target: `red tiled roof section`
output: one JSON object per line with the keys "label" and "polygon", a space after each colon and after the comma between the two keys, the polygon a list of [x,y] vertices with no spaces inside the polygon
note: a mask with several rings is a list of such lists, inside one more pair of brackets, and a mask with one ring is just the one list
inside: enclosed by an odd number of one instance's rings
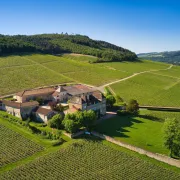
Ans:
{"label": "red tiled roof section", "polygon": [[10,101],[4,100],[1,102],[7,106],[14,107],[20,109],[22,107],[28,107],[37,106],[40,104],[36,101],[21,103],[13,101]]}
{"label": "red tiled roof section", "polygon": [[54,93],[55,89],[53,88],[42,88],[40,89],[27,90],[19,92],[15,95],[22,97],[23,96],[37,95],[42,94],[50,94]]}
{"label": "red tiled roof section", "polygon": [[47,115],[51,112],[53,112],[53,110],[40,107],[36,110],[36,113],[44,115]]}
{"label": "red tiled roof section", "polygon": [[53,97],[54,95],[54,97],[59,95],[59,94],[56,90],[52,95]]}
{"label": "red tiled roof section", "polygon": [[89,91],[93,89],[87,86],[83,85],[79,84],[81,85],[75,85],[73,86],[80,90]]}
{"label": "red tiled roof section", "polygon": [[93,91],[93,96],[99,100],[101,100],[101,102],[104,97],[100,91],[95,91],[94,93]]}
{"label": "red tiled roof section", "polygon": [[37,101],[33,101],[31,102],[27,102],[21,103],[21,107],[28,107],[35,106],[39,106],[39,103]]}
{"label": "red tiled roof section", "polygon": [[1,102],[7,106],[14,107],[20,109],[21,105],[22,104],[17,102],[4,100]]}

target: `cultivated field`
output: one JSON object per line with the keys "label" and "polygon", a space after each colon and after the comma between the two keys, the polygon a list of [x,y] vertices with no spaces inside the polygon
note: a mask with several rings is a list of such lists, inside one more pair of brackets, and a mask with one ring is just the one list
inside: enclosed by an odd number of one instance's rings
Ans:
{"label": "cultivated field", "polygon": [[173,66],[171,69],[164,71],[162,70],[155,73],[166,76],[174,77],[180,79],[180,66]]}
{"label": "cultivated field", "polygon": [[21,90],[29,88],[33,88],[41,86],[55,84],[67,82],[70,82],[71,80],[52,71],[41,66],[36,64],[37,65],[25,66],[20,66],[16,67],[4,68],[0,69],[0,95],[3,95],[12,93],[17,92]]}
{"label": "cultivated field", "polygon": [[139,104],[142,105],[147,105],[168,106],[180,106],[179,89],[180,85],[180,81],[179,79],[167,76],[163,76],[151,73],[146,73],[144,74],[138,75],[132,78],[122,82],[111,85],[111,87],[114,91],[117,95],[118,93],[127,103],[130,99],[134,99],[138,100]]}
{"label": "cultivated field", "polygon": [[169,153],[168,149],[164,146],[163,131],[162,129],[164,121],[167,118],[175,118],[180,119],[180,113],[178,112],[168,112],[152,111],[142,110],[139,116],[138,117],[126,116],[118,116],[114,118],[106,120],[99,124],[98,125],[96,129],[97,131],[115,138],[120,140],[131,144],[144,149],[157,153],[168,155]]}
{"label": "cultivated field", "polygon": [[160,62],[156,62],[144,60],[143,61],[135,62],[120,62],[122,63],[116,62],[100,63],[98,64],[101,66],[106,66],[104,67],[108,68],[121,71],[126,72],[132,73],[136,73],[146,71],[164,69],[168,68],[169,66],[168,64],[158,63]]}
{"label": "cultivated field", "polygon": [[101,85],[130,76],[134,73],[147,70],[152,70],[163,69],[169,67],[166,64],[147,61],[135,62],[137,63],[129,62],[119,62],[94,64],[90,64],[87,62],[95,58],[90,56],[74,55],[68,55],[58,56],[35,54],[31,54],[33,55],[9,56],[0,58],[0,96],[3,95],[13,93],[25,89],[43,86],[46,85],[58,84],[66,82],[77,82],[84,83],[97,86]]}
{"label": "cultivated field", "polygon": [[0,168],[8,164],[10,164],[25,158],[31,156],[35,153],[43,150],[43,147],[26,138],[19,134],[0,124]]}
{"label": "cultivated field", "polygon": [[54,153],[49,154],[34,161],[25,165],[20,166],[10,171],[0,175],[0,180],[7,180],[36,179],[96,179],[148,179],[168,179],[174,180],[180,178],[180,172],[164,168],[151,162],[146,159],[139,158],[132,153],[123,149],[121,150],[105,145],[101,142],[99,142],[81,140],[78,141],[69,146]]}

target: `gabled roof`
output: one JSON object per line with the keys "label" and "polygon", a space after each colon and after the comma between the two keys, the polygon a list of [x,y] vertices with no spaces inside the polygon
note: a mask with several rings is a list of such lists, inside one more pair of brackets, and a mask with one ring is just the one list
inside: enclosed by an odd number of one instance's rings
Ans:
{"label": "gabled roof", "polygon": [[53,88],[41,88],[39,89],[28,90],[22,91],[17,93],[16,96],[21,96],[19,97],[28,96],[34,95],[45,94],[51,94],[56,90]]}
{"label": "gabled roof", "polygon": [[64,86],[64,88],[67,92],[69,95],[74,96],[83,94],[88,93],[94,92],[96,90],[93,88],[91,88],[87,86],[83,85],[79,84],[81,85],[68,86]]}
{"label": "gabled roof", "polygon": [[86,103],[84,99],[80,97],[76,96],[74,96],[70,99],[70,103],[78,104],[82,104]]}
{"label": "gabled roof", "polygon": [[47,115],[50,113],[51,113],[55,112],[53,110],[41,107],[39,107],[36,111],[36,113],[41,114],[46,116]]}
{"label": "gabled roof", "polygon": [[57,92],[65,92],[66,90],[61,86],[59,86],[56,91]]}
{"label": "gabled roof", "polygon": [[13,101],[10,101],[4,100],[1,102],[7,106],[12,107],[19,109],[22,107],[28,107],[37,106],[40,104],[36,101],[21,103]]}

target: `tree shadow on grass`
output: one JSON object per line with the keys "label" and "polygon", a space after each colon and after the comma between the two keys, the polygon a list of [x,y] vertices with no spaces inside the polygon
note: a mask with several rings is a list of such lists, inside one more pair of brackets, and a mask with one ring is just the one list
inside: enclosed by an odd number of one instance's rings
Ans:
{"label": "tree shadow on grass", "polygon": [[[130,127],[130,129],[132,125],[136,123],[144,123],[141,121],[134,118],[136,117],[130,116],[118,116],[113,118],[112,118],[105,121],[97,125],[96,129],[95,130],[103,134],[113,137],[119,137],[126,138],[130,137],[125,133],[130,132],[130,131],[125,128]],[[133,126],[132,128],[134,128]]]}
{"label": "tree shadow on grass", "polygon": [[155,116],[147,114],[145,115],[138,115],[138,117],[143,118],[147,120],[149,120],[159,122],[164,122],[164,120]]}

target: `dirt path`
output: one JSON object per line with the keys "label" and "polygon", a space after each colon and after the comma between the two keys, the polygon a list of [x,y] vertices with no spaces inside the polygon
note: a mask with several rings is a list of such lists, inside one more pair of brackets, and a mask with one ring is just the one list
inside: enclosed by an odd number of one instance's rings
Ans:
{"label": "dirt path", "polygon": [[168,70],[172,68],[173,66],[174,65],[170,65],[168,68],[164,69],[153,70],[138,72],[140,73],[135,73],[132,75],[118,80],[108,83],[98,87],[96,88],[98,89],[102,92],[104,93],[104,89],[106,86],[110,86],[110,85],[124,81],[134,77],[141,74],[152,72],[156,72],[164,70]]}

